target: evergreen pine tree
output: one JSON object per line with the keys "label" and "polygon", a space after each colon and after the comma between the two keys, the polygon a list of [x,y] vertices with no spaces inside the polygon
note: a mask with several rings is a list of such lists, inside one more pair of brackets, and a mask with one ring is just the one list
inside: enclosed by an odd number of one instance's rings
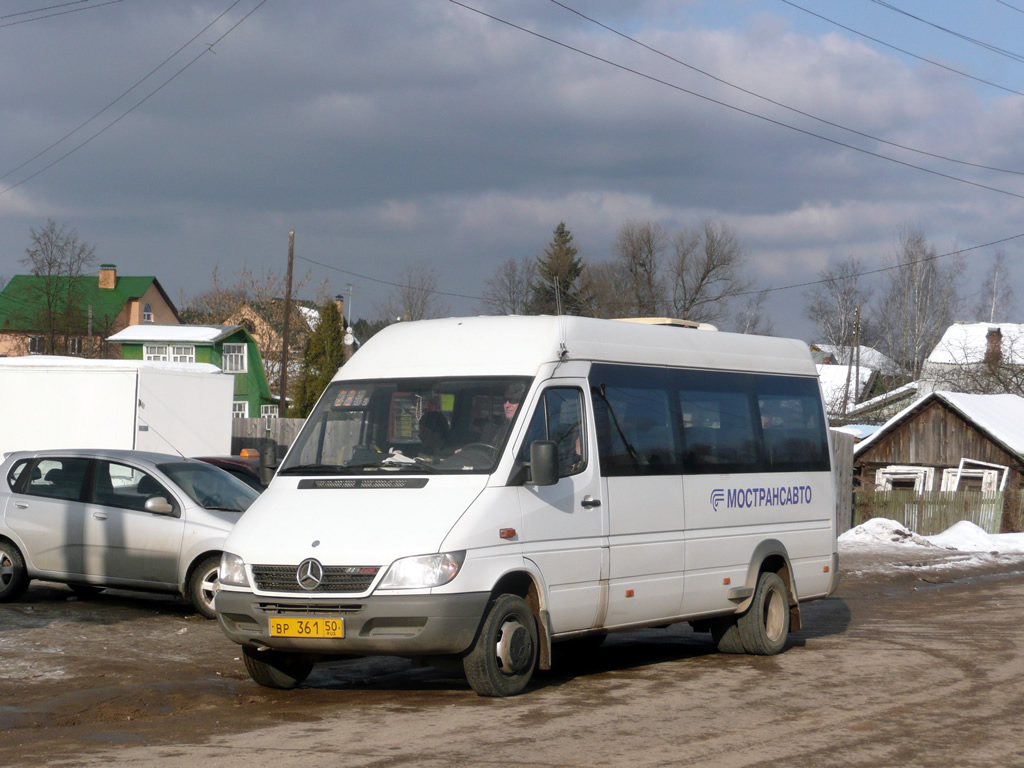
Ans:
{"label": "evergreen pine tree", "polygon": [[532,286],[529,310],[531,314],[557,314],[560,307],[562,314],[582,314],[587,303],[582,294],[581,278],[584,267],[581,259],[577,257],[578,250],[573,243],[573,235],[561,221],[555,229],[552,241],[545,249],[543,256],[538,257],[538,278]]}
{"label": "evergreen pine tree", "polygon": [[343,363],[344,337],[341,318],[336,305],[333,301],[328,301],[320,310],[320,320],[307,341],[289,415],[304,418],[309,414],[318,399]]}

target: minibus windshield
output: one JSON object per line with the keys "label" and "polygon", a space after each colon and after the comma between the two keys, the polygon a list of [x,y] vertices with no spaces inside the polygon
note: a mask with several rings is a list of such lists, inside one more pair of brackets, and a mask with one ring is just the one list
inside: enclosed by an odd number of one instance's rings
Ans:
{"label": "minibus windshield", "polygon": [[529,377],[452,377],[381,380],[333,381],[310,414],[278,474],[342,475],[404,473],[489,473],[495,467],[530,384]]}

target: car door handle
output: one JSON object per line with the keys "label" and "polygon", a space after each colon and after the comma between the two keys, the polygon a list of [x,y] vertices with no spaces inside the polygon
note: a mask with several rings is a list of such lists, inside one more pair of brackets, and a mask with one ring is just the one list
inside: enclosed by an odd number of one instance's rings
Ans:
{"label": "car door handle", "polygon": [[101,520],[106,520],[107,518],[107,514],[103,512],[94,512],[93,515],[94,519]]}
{"label": "car door handle", "polygon": [[29,504],[25,502],[15,502],[15,506],[20,509],[27,509],[29,508]]}
{"label": "car door handle", "polygon": [[601,505],[601,501],[589,495],[586,495],[581,502],[581,506],[585,508],[589,508],[598,507]]}

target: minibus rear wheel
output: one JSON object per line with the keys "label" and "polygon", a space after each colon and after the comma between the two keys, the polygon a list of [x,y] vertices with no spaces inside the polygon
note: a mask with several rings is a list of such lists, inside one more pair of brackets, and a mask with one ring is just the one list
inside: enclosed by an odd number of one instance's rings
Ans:
{"label": "minibus rear wheel", "polygon": [[779,653],[784,648],[788,635],[790,618],[787,589],[781,577],[776,573],[767,571],[760,574],[750,607],[738,620],[737,624],[741,641],[746,652],[755,655],[773,655]]}
{"label": "minibus rear wheel", "polygon": [[517,595],[503,594],[494,601],[482,625],[477,638],[471,650],[463,659],[463,669],[469,684],[478,695],[495,697],[516,695],[524,689],[532,677],[536,665],[538,653],[538,633],[535,619],[526,601]]}
{"label": "minibus rear wheel", "polygon": [[261,686],[284,690],[289,690],[297,687],[309,676],[314,663],[302,655],[286,653],[270,650],[260,651],[244,645],[242,649],[245,667],[251,678]]}

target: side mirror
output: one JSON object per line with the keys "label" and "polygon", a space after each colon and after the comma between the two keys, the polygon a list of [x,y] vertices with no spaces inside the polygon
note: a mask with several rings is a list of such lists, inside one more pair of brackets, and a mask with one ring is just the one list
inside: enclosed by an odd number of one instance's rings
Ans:
{"label": "side mirror", "polygon": [[174,512],[174,508],[165,497],[155,496],[146,500],[144,507],[147,512],[157,514],[168,515]]}
{"label": "side mirror", "polygon": [[539,440],[530,444],[530,484],[541,486],[548,486],[556,484],[559,479],[557,444],[555,441]]}

